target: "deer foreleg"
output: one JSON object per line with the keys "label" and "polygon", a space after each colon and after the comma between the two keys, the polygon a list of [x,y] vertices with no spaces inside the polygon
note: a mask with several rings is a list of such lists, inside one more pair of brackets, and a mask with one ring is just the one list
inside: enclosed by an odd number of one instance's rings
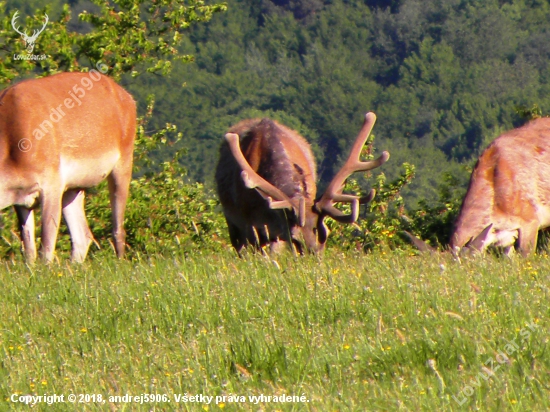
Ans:
{"label": "deer foreleg", "polygon": [[37,254],[35,238],[35,229],[34,212],[33,210],[17,204],[14,208],[16,212],[19,224],[19,227],[23,250],[24,255],[27,262],[32,263],[36,260]]}

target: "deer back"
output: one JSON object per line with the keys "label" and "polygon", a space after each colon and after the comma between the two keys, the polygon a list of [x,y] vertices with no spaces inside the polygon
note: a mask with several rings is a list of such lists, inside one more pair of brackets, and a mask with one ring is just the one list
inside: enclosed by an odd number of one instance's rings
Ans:
{"label": "deer back", "polygon": [[[83,162],[87,162],[90,170],[101,169],[103,161],[112,163],[113,159],[132,152],[135,133],[135,103],[130,94],[108,77],[95,73],[63,73],[44,78],[24,81],[5,90],[0,97],[0,165],[4,174],[11,173],[13,169],[28,173],[33,171],[44,176],[44,171],[49,170],[59,171],[63,163],[79,163],[84,168]],[[89,182],[74,183],[83,187],[93,186],[106,176],[98,176]],[[68,181],[78,176],[72,176],[70,164],[66,172]],[[22,142],[26,142],[29,147],[22,147]]]}

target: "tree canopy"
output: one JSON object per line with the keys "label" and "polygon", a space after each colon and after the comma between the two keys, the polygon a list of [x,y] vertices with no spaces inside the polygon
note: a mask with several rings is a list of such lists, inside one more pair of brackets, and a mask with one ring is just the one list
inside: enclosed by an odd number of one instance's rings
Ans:
{"label": "tree canopy", "polygon": [[470,165],[489,142],[505,130],[521,125],[522,119],[516,113],[516,107],[531,107],[535,102],[546,112],[550,102],[549,86],[550,28],[550,3],[546,0],[421,0],[384,1],[338,0],[270,1],[234,0],[226,11],[207,24],[193,27],[181,46],[185,52],[196,56],[196,64],[177,67],[168,80],[151,76],[134,90],[139,94],[154,90],[159,100],[155,114],[159,125],[169,120],[177,124],[184,136],[190,154],[183,160],[192,180],[210,182],[220,140],[228,126],[245,117],[269,116],[280,120],[304,134],[314,146],[323,180],[328,180],[358,131],[365,111],[374,111],[379,118],[374,130],[379,150],[389,150],[392,157],[383,169],[391,176],[396,176],[402,163],[407,161],[417,166],[416,178],[404,193],[411,206],[421,199],[435,200],[445,172],[454,173],[465,186]]}
{"label": "tree canopy", "polygon": [[[469,167],[487,143],[504,131],[522,123],[517,107],[530,108],[536,103],[546,113],[550,103],[549,83],[550,77],[550,1],[542,0],[233,0],[225,12],[211,16],[224,5],[208,6],[199,1],[185,2],[185,11],[179,11],[176,1],[152,1],[162,18],[151,9],[123,9],[130,1],[71,1],[68,6],[54,0],[49,7],[58,20],[39,39],[38,48],[55,58],[45,63],[17,63],[17,67],[6,62],[6,50],[19,50],[23,47],[17,34],[12,29],[8,18],[17,7],[24,13],[33,13],[39,2],[8,1],[0,36],[5,39],[0,76],[3,83],[31,70],[70,70],[102,59],[117,77],[122,71],[141,76],[123,79],[145,111],[147,95],[154,93],[157,101],[152,118],[152,131],[172,122],[181,131],[188,154],[181,159],[190,180],[211,184],[219,144],[226,129],[241,118],[270,116],[298,130],[313,144],[323,182],[328,180],[348,150],[366,111],[374,111],[379,118],[374,130],[379,150],[389,150],[393,158],[383,167],[389,177],[396,177],[404,161],[416,164],[416,177],[404,193],[407,203],[414,206],[419,199],[434,200],[447,172],[456,176],[465,185]],[[93,7],[104,10],[99,19],[85,13],[81,22],[69,17],[69,9],[77,13]],[[200,25],[174,25],[169,22],[178,13],[184,13],[187,20],[210,21]],[[171,53],[187,61],[194,59],[194,65],[174,65]],[[171,156],[169,148],[154,155],[162,159]],[[144,36],[127,37],[136,30]],[[40,21],[40,14],[27,22]],[[56,30],[59,26],[67,27],[66,32]],[[171,71],[169,76],[154,75]]]}

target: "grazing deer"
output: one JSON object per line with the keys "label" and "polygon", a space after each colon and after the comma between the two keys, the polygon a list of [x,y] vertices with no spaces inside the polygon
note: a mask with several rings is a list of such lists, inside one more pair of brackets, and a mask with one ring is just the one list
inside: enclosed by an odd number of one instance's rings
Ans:
{"label": "grazing deer", "polygon": [[[507,255],[515,248],[525,257],[536,250],[538,230],[550,226],[550,118],[539,118],[528,123],[522,127],[506,132],[493,141],[485,150],[477,161],[450,241],[451,252],[456,255],[461,252],[482,252],[489,246],[502,247]],[[419,239],[405,232],[414,244],[422,251],[431,251],[435,250]]]}
{"label": "grazing deer", "polygon": [[514,247],[525,257],[536,250],[538,230],[550,226],[550,118],[538,118],[519,128],[504,133],[491,143],[480,157],[473,171],[467,193],[462,205],[450,242],[451,250],[456,251],[466,246],[473,246],[481,252],[491,245],[503,247],[508,254]]}
{"label": "grazing deer", "polygon": [[34,210],[38,205],[42,208],[41,255],[47,261],[52,261],[62,212],[70,232],[72,241],[72,261],[84,261],[93,237],[88,226],[84,210],[84,190],[108,179],[113,218],[113,233],[116,252],[119,257],[124,256],[125,236],[123,221],[132,169],[133,148],[136,128],[136,106],[133,97],[111,79],[93,70],[89,73],[63,73],[44,78],[24,81],[6,89],[0,95],[0,210],[14,204],[19,223],[24,254],[31,263],[36,257]]}
{"label": "grazing deer", "polygon": [[[249,243],[257,248],[269,245],[272,251],[278,251],[283,245],[292,243],[299,253],[303,253],[302,239],[308,251],[323,252],[329,231],[323,220],[328,216],[341,223],[353,223],[358,219],[359,204],[368,203],[374,196],[374,189],[364,198],[342,194],[344,182],[354,172],[370,170],[380,166],[388,160],[389,155],[386,151],[376,160],[365,162],[359,160],[362,149],[377,118],[373,113],[367,113],[364,124],[354,144],[348,159],[330,183],[322,196],[316,201],[316,168],[310,145],[296,132],[270,119],[251,119],[242,121],[232,127],[226,135],[220,150],[220,158],[216,171],[217,189],[226,219],[232,244],[238,252]],[[351,204],[351,214],[347,215],[335,208],[334,202],[345,202]]]}

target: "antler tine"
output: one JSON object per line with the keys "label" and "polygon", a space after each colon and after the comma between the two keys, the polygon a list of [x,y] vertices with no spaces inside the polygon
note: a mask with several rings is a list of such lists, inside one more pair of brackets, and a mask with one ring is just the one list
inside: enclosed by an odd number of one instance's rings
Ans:
{"label": "antler tine", "polygon": [[37,29],[33,30],[33,35],[31,38],[35,40],[38,38],[38,35],[43,32],[46,26],[49,21],[49,18],[47,14],[45,14],[45,21],[43,26],[41,29]]}
{"label": "antler tine", "polygon": [[351,204],[351,212],[348,216],[333,206],[331,201],[324,205],[323,211],[332,218],[341,223],[354,223],[357,221],[359,212],[359,205],[369,203],[374,199],[376,192],[373,188],[368,195],[360,198],[354,195],[336,194],[332,200],[334,202],[346,202]]}
{"label": "antler tine", "polygon": [[45,12],[45,21],[43,26],[42,29],[40,29],[39,33],[41,33],[45,28],[49,21],[49,18],[47,14]]}
{"label": "antler tine", "polygon": [[371,202],[374,198],[376,194],[376,190],[372,188],[368,195],[365,196],[360,198],[359,201],[360,204],[366,204]]}
{"label": "antler tine", "polygon": [[[344,195],[341,193],[345,181],[349,176],[355,172],[371,170],[380,166],[389,159],[389,153],[385,150],[378,159],[365,162],[360,161],[360,155],[363,147],[371,132],[376,120],[376,115],[370,112],[365,115],[365,121],[353,145],[349,156],[345,163],[330,183],[320,200],[316,204],[316,208],[329,216],[342,223],[353,223],[357,220],[359,204],[369,203],[374,196],[375,192],[373,191],[367,196],[360,199],[356,196],[350,195]],[[333,202],[347,202],[351,203],[352,214],[346,215],[333,206]]]}
{"label": "antler tine", "polygon": [[13,16],[12,19],[12,26],[17,33],[23,36],[26,36],[26,31],[23,33],[19,31],[18,26],[16,27],[15,25],[18,18],[19,11],[16,11]]}
{"label": "antler tine", "polygon": [[294,209],[298,215],[302,207],[294,205],[290,198],[277,188],[257,174],[252,168],[242,153],[238,135],[234,133],[226,133],[225,138],[229,145],[230,150],[238,164],[242,168],[241,176],[246,187],[250,189],[256,189],[268,202],[269,206],[273,209],[287,208]]}

